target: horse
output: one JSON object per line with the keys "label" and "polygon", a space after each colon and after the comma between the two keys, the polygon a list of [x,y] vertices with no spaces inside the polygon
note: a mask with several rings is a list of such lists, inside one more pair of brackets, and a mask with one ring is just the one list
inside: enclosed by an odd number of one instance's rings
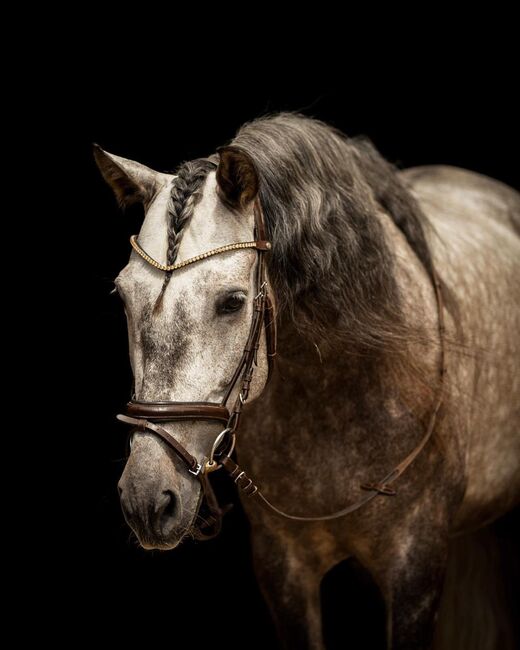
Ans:
{"label": "horse", "polygon": [[[385,604],[387,646],[393,650],[451,647],[440,630],[448,571],[456,544],[512,510],[519,503],[520,347],[520,194],[492,178],[451,166],[425,166],[399,170],[383,158],[366,136],[349,137],[318,120],[290,112],[261,117],[242,126],[233,140],[208,157],[182,163],[173,174],[162,173],[94,147],[96,163],[122,206],[141,203],[146,213],[128,263],[114,282],[127,316],[134,395],[124,420],[133,425],[128,459],[118,486],[124,516],[144,549],[174,549],[185,537],[218,531],[221,512],[210,486],[210,471],[224,467],[235,480],[249,521],[255,572],[284,648],[323,649],[319,587],[325,573],[347,558],[355,558],[374,580]],[[464,647],[480,648],[480,636]],[[277,349],[273,349],[273,325],[277,327]]]}

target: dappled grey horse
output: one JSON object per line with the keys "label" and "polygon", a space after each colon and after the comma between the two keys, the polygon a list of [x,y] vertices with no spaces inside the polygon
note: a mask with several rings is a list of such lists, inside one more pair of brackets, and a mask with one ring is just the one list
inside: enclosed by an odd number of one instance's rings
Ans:
{"label": "dappled grey horse", "polygon": [[[388,648],[430,648],[436,632],[436,647],[458,647],[456,639],[448,643],[435,624],[454,541],[484,526],[514,508],[520,492],[519,454],[520,398],[520,195],[500,182],[460,169],[438,165],[397,171],[363,138],[349,139],[321,122],[293,114],[279,114],[244,125],[230,145],[207,158],[183,163],[174,174],[161,173],[95,148],[97,164],[122,205],[142,201],[146,215],[128,263],[115,281],[127,314],[134,394],[124,418],[134,426],[130,453],[119,487],[124,515],[144,548],[173,549],[186,535],[209,535],[219,528],[221,512],[210,485],[211,470],[227,471],[237,483],[249,521],[257,576],[272,611],[284,648],[323,648],[319,588],[323,575],[345,558],[355,557],[377,584],[386,607]],[[278,332],[277,357],[273,345],[274,307]],[[269,360],[277,364],[268,382]]]}

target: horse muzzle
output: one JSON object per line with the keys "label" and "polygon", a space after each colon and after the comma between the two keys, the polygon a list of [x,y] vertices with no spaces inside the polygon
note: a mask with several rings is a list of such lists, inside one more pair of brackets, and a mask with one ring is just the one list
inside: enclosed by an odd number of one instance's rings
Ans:
{"label": "horse muzzle", "polygon": [[183,485],[181,490],[180,481],[169,456],[152,437],[138,436],[118,485],[121,506],[126,521],[137,537],[141,545],[147,549],[170,549],[176,547],[188,530],[190,522],[185,520],[188,508],[183,507],[187,500],[197,505],[200,489],[197,482],[190,483],[189,495]]}

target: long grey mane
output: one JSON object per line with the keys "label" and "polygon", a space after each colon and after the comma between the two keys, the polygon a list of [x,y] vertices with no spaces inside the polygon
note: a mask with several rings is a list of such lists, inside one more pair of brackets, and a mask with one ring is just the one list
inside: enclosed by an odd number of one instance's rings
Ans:
{"label": "long grey mane", "polygon": [[[350,138],[320,121],[291,113],[282,113],[254,120],[240,129],[232,144],[247,153],[254,162],[260,179],[260,196],[273,249],[269,263],[269,273],[281,312],[291,315],[300,328],[312,334],[314,339],[333,333],[354,342],[359,349],[397,349],[408,336],[400,304],[399,292],[393,273],[393,257],[386,243],[376,211],[383,208],[401,230],[432,278],[432,260],[424,233],[427,220],[416,201],[400,181],[393,166],[384,160],[366,138]],[[213,165],[204,158],[183,164],[177,171],[170,204],[168,263],[173,263],[183,228],[191,216],[202,182]]]}
{"label": "long grey mane", "polygon": [[284,113],[256,120],[242,127],[233,142],[254,160],[260,179],[260,196],[273,246],[270,276],[275,285],[277,301],[305,327],[316,334],[335,331],[362,347],[388,349],[401,345],[406,334],[400,307],[399,293],[392,270],[392,255],[387,246],[376,212],[379,207],[384,209],[396,223],[431,275],[432,261],[422,226],[428,222],[417,203],[400,181],[394,168],[382,158],[369,141],[363,138],[350,139],[340,132],[319,121],[295,114]]}

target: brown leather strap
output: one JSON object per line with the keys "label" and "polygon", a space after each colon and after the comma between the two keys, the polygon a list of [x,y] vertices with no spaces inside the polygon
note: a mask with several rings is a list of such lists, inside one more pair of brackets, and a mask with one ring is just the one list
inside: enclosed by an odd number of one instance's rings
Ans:
{"label": "brown leather strap", "polygon": [[220,459],[221,466],[222,465],[237,485],[246,495],[251,496],[257,493],[258,488],[233,459],[226,455]]}
{"label": "brown leather strap", "polygon": [[277,353],[277,339],[276,318],[273,304],[269,295],[267,294],[265,304],[264,321],[264,325],[266,340],[266,345],[268,364],[268,380],[274,368],[275,357]]}
{"label": "brown leather strap", "polygon": [[[223,398],[222,405],[227,403],[237,383],[241,379],[242,383],[238,395],[230,412],[231,414],[227,426],[234,431],[238,426],[241,411],[248,396],[254,370],[253,366],[257,361],[257,355],[260,344],[262,325],[265,325],[268,348],[269,373],[268,380],[271,373],[272,363],[276,350],[276,337],[274,308],[269,301],[270,312],[268,321],[266,316],[267,300],[267,287],[265,261],[265,250],[258,249],[258,256],[256,272],[256,289],[257,293],[254,300],[254,312],[248,336],[240,362]],[[260,202],[257,196],[254,205],[255,235],[258,240],[265,240],[266,235],[264,217]]]}
{"label": "brown leather strap", "polygon": [[189,471],[197,475],[200,471],[200,466],[196,458],[189,453],[168,431],[162,427],[146,420],[146,419],[130,417],[124,415],[118,414],[117,419],[127,424],[133,425],[140,432],[150,431],[157,435],[167,443],[176,453],[185,464]]}
{"label": "brown leather strap", "polygon": [[126,406],[126,412],[130,417],[143,418],[149,418],[159,421],[166,421],[194,419],[216,420],[225,423],[229,420],[230,414],[227,408],[218,403],[200,402],[149,402],[131,401]]}
{"label": "brown leather strap", "polygon": [[441,403],[437,402],[436,406],[431,418],[425,435],[411,453],[393,470],[384,477],[380,483],[364,483],[360,487],[368,493],[346,507],[327,515],[311,516],[303,516],[287,513],[271,503],[238,465],[229,457],[220,458],[220,462],[240,489],[248,496],[257,496],[261,505],[283,518],[295,521],[306,522],[317,522],[338,519],[358,509],[379,495],[394,496],[398,493],[389,486],[398,478],[413,461],[424,447],[433,432],[438,411]]}
{"label": "brown leather strap", "polygon": [[257,286],[259,290],[255,298],[254,311],[252,324],[242,359],[241,365],[231,387],[226,396],[226,400],[229,398],[232,388],[240,376],[242,382],[234,404],[231,410],[231,416],[227,426],[233,431],[237,429],[240,417],[244,404],[248,397],[254,371],[254,365],[256,365],[257,357],[264,318],[266,294],[266,285],[264,279],[264,261],[261,255],[258,261],[258,269]]}
{"label": "brown leather strap", "polygon": [[248,496],[255,496],[259,499],[259,503],[267,509],[272,512],[283,518],[295,521],[306,522],[315,522],[336,519],[344,516],[357,509],[377,496],[377,491],[366,495],[351,505],[341,510],[328,515],[314,516],[300,516],[287,513],[274,506],[261,492],[250,477],[228,456],[225,456],[219,461],[224,468],[240,489]]}
{"label": "brown leather strap", "polygon": [[[194,537],[201,541],[205,541],[214,538],[220,533],[222,526],[222,518],[228,508],[220,509],[217,498],[206,473],[202,472],[197,477],[200,481],[202,490],[201,495],[201,503],[197,509],[197,516],[198,522],[194,529]],[[209,511],[208,515],[204,517],[200,514],[200,507],[204,501]]]}
{"label": "brown leather strap", "polygon": [[258,196],[257,196],[255,200],[254,207],[254,213],[256,232],[256,236],[257,240],[263,241],[267,240],[266,232],[265,219],[262,206]]}

